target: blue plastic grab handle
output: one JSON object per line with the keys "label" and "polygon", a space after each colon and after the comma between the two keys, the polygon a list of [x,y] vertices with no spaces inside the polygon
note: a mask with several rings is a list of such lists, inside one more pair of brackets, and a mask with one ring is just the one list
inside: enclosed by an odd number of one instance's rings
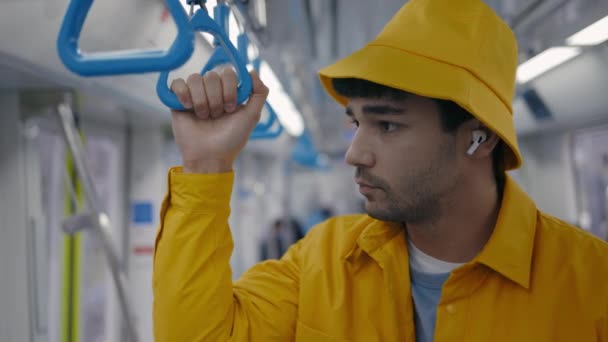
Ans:
{"label": "blue plastic grab handle", "polygon": [[[229,33],[229,21],[230,9],[228,5],[224,3],[219,3],[214,8],[214,15],[213,19],[226,35],[230,34]],[[221,44],[218,40],[217,36],[214,36],[213,45],[217,47]]]}
{"label": "blue plastic grab handle", "polygon": [[224,49],[218,46],[213,52],[211,56],[203,68],[200,74],[204,74],[207,72],[212,70],[218,66],[230,63],[232,62],[231,58],[227,55]]}
{"label": "blue plastic grab handle", "polygon": [[[213,44],[215,48],[216,47],[214,51],[203,68],[201,74],[208,72],[221,65],[230,63],[232,62],[231,57],[227,55],[226,50],[220,47],[221,44],[216,36],[214,36]],[[227,36],[229,32],[229,25],[228,25],[230,10],[227,4],[218,4],[214,9],[214,15],[213,19]],[[247,63],[245,60],[244,62],[246,65]]]}
{"label": "blue plastic grab handle", "polygon": [[255,58],[251,63],[255,71],[260,72],[261,63],[261,59],[259,58]]}
{"label": "blue plastic grab handle", "polygon": [[[277,120],[276,112],[274,110],[267,101],[266,103],[265,101],[265,107],[267,110],[269,114],[267,121],[262,123],[258,123],[254,130],[254,133],[261,133],[265,132],[271,128]],[[280,121],[279,124],[280,126]]]}
{"label": "blue plastic grab handle", "polygon": [[315,148],[311,137],[309,132],[306,129],[300,136],[297,140],[295,144],[291,153],[291,159],[295,162],[303,166],[319,170],[325,170],[329,169],[329,165],[324,162],[323,159]]}
{"label": "blue plastic grab handle", "polygon": [[[276,119],[276,114],[271,106],[266,102],[265,106],[269,112],[271,118],[271,122],[269,126],[265,129],[257,130],[262,124],[258,124],[250,136],[250,140],[269,139],[275,139],[281,135],[284,129],[283,125]],[[269,131],[270,127],[276,120],[278,128],[274,131]]]}
{"label": "blue plastic grab handle", "polygon": [[247,64],[249,63],[249,58],[248,51],[249,43],[249,39],[246,33],[242,33],[237,36],[237,48],[244,62]]}
{"label": "blue plastic grab handle", "polygon": [[[269,132],[269,131],[277,120],[277,116],[276,113],[270,104],[266,101],[265,106],[269,113],[269,117],[267,121],[263,123],[258,123],[253,132],[250,138],[253,139],[260,139],[277,138],[283,131],[283,126],[278,122],[279,128],[273,132]],[[237,47],[242,59],[249,63],[248,51],[249,39],[245,33],[241,33],[237,38]],[[253,59],[252,65],[255,70],[259,72],[261,62],[260,58]]]}
{"label": "blue plastic grab handle", "polygon": [[[252,89],[252,81],[245,64],[235,47],[233,46],[224,30],[210,17],[205,9],[201,8],[195,13],[190,22],[191,26],[194,30],[210,33],[216,38],[219,43],[218,49],[223,49],[231,62],[235,67],[240,81],[237,91],[237,100],[238,104],[244,103],[250,96]],[[157,93],[161,101],[167,106],[175,110],[185,110],[174,93],[169,88],[167,84],[169,71],[162,71],[157,84]]]}
{"label": "blue plastic grab handle", "polygon": [[82,76],[96,76],[151,72],[157,72],[177,68],[184,64],[191,56],[194,50],[194,34],[190,27],[187,14],[178,0],[165,0],[168,9],[173,17],[178,30],[176,39],[167,51],[155,50],[118,51],[87,54],[82,54],[79,50],[78,43],[81,32],[93,0],[71,0],[60,30],[57,42],[58,53],[61,60],[68,69]]}

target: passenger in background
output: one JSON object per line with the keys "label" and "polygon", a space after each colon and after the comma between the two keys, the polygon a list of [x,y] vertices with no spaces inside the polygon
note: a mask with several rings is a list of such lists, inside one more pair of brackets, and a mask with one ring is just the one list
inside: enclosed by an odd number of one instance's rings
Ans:
{"label": "passenger in background", "polygon": [[313,227],[318,224],[323,222],[328,219],[334,215],[334,213],[332,209],[328,207],[321,207],[314,210],[309,216],[306,221],[305,228],[305,235]]}
{"label": "passenger in background", "polygon": [[254,90],[246,105],[236,107],[237,78],[231,69],[175,81],[172,88],[190,112],[173,112],[173,128],[185,166],[170,170],[168,196],[164,202],[154,259],[154,314],[155,342],[234,341],[289,341],[526,342],[608,342],[608,244],[543,212],[505,172],[522,165],[512,114],[518,56],[516,38],[508,26],[481,0],[410,0],[391,20],[376,39],[358,51],[319,72],[324,87],[343,106],[357,129],[345,157],[365,198],[367,215],[336,216],[316,227],[278,259],[259,263],[233,282],[230,264],[233,244],[228,224],[230,198],[234,181],[233,164],[260,117],[268,90],[254,72]]}
{"label": "passenger in background", "polygon": [[294,218],[287,221],[283,219],[276,219],[271,227],[268,231],[264,239],[262,239],[260,246],[260,255],[261,261],[269,259],[280,259],[290,246],[302,238],[304,234],[303,233],[300,225]]}

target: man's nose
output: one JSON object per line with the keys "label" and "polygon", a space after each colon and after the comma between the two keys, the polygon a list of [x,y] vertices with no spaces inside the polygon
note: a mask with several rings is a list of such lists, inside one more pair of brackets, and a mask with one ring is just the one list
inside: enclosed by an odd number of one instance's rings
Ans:
{"label": "man's nose", "polygon": [[357,167],[367,168],[371,168],[375,163],[375,158],[368,141],[366,144],[366,140],[360,130],[355,134],[346,153],[345,158],[346,162],[350,165]]}

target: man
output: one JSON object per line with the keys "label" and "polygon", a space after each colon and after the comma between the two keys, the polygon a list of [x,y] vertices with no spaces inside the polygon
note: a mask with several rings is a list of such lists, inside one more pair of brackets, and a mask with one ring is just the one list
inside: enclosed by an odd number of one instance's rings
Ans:
{"label": "man", "polygon": [[173,112],[173,125],[185,166],[169,173],[169,194],[164,203],[155,259],[155,335],[157,341],[592,341],[608,341],[608,246],[603,242],[539,211],[529,197],[503,172],[521,165],[512,118],[511,104],[517,61],[516,42],[511,30],[480,0],[412,0],[395,15],[374,42],[320,72],[322,83],[358,127],[345,159],[355,167],[355,179],[366,198],[367,215],[336,217],[316,226],[279,260],[258,264],[232,284],[229,261],[233,245],[228,224],[233,162],[258,120],[268,90],[254,73],[254,92],[246,106],[235,108],[236,79],[232,71],[175,81],[173,89],[192,112]]}

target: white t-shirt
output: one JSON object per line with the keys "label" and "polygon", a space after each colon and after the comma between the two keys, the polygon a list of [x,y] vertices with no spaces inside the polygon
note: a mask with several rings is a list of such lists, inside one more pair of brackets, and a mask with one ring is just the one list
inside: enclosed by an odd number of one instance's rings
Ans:
{"label": "white t-shirt", "polygon": [[464,264],[465,263],[456,263],[446,262],[435,258],[426,254],[420,250],[408,239],[408,243],[409,257],[410,268],[422,273],[431,274],[437,274],[448,273]]}

